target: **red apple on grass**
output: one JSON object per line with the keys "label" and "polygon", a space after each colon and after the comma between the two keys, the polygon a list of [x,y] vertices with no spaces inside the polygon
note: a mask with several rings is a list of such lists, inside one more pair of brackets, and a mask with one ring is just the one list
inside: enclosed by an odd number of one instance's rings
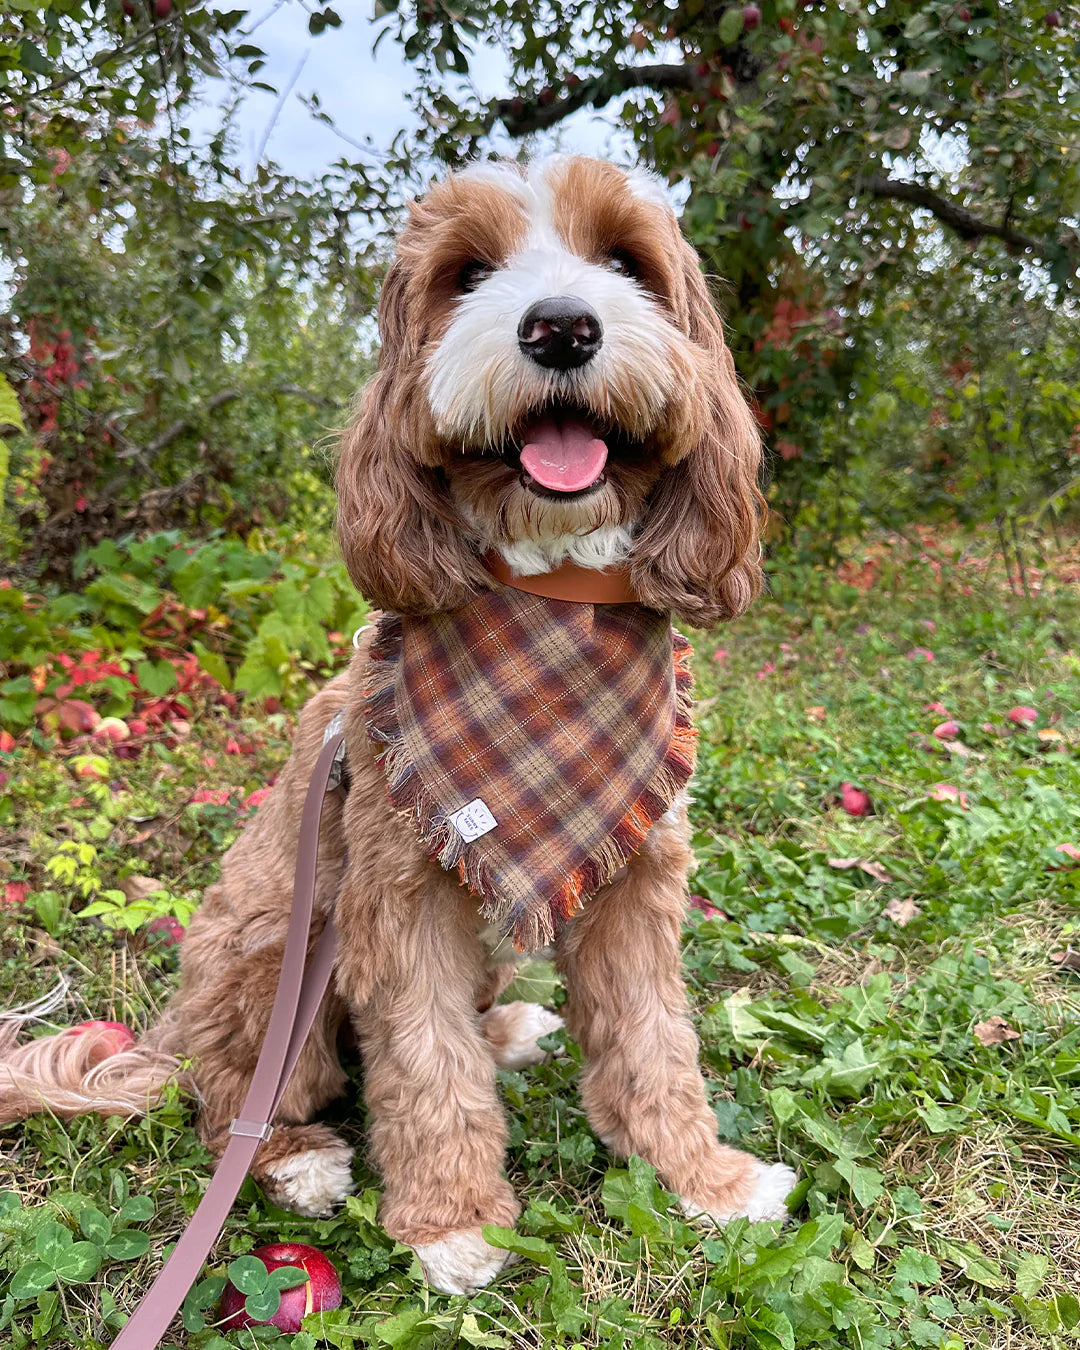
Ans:
{"label": "red apple on grass", "polygon": [[843,810],[849,815],[858,817],[867,816],[872,812],[871,800],[868,793],[849,782],[841,783],[840,803]]}
{"label": "red apple on grass", "polygon": [[267,1318],[254,1317],[247,1311],[245,1294],[230,1281],[224,1290],[219,1309],[225,1329],[235,1330],[256,1325],[273,1325],[286,1334],[300,1331],[303,1318],[313,1312],[328,1311],[338,1308],[342,1300],[340,1279],[334,1266],[326,1256],[314,1247],[299,1243],[276,1243],[255,1249],[250,1254],[264,1265],[269,1274],[282,1267],[296,1267],[307,1273],[307,1281],[282,1291],[278,1310]]}
{"label": "red apple on grass", "polygon": [[150,920],[143,926],[143,931],[152,938],[156,938],[162,946],[170,947],[181,943],[187,930],[174,916],[157,916]]}
{"label": "red apple on grass", "polygon": [[1034,707],[1019,705],[1010,709],[1006,714],[1007,720],[1021,727],[1030,727],[1037,721],[1038,711]]}

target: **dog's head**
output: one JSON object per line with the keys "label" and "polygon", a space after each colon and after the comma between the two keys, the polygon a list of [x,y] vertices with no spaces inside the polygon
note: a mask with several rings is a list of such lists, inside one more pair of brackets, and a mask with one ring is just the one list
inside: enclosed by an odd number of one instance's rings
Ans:
{"label": "dog's head", "polygon": [[455,609],[488,581],[480,556],[495,547],[518,572],[540,572],[568,559],[590,567],[625,561],[642,602],[702,626],[743,612],[759,588],[760,442],[693,249],[685,242],[657,179],[577,156],[523,166],[510,162],[477,164],[440,182],[412,207],[383,288],[378,317],[382,344],[377,373],[365,389],[343,441],[338,480],[340,543],[354,583],[375,604],[409,613]]}

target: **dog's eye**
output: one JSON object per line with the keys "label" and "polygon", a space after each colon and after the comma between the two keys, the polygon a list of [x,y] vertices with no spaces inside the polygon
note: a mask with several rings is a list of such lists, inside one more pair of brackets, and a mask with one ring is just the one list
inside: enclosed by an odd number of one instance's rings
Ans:
{"label": "dog's eye", "polygon": [[495,269],[490,264],[478,259],[470,259],[461,269],[458,276],[458,289],[466,293],[473,291],[484,281],[490,277]]}
{"label": "dog's eye", "polygon": [[612,271],[619,275],[635,278],[639,275],[639,268],[635,259],[628,253],[620,249],[616,249],[611,252],[607,260],[606,266]]}

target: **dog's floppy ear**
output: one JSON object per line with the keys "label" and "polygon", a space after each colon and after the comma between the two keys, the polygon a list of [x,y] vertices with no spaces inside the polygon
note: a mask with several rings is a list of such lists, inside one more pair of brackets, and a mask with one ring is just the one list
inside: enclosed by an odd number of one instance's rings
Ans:
{"label": "dog's floppy ear", "polygon": [[632,560],[632,580],[644,604],[660,609],[672,609],[690,624],[705,627],[741,614],[761,589],[760,538],[765,506],[759,486],[762,436],[739,385],[731,354],[724,341],[722,323],[710,297],[695,251],[680,237],[683,283],[679,315],[695,347],[697,382],[694,415],[687,429],[687,445],[679,461],[665,470],[649,500],[646,516],[635,542]]}
{"label": "dog's floppy ear", "polygon": [[406,276],[401,262],[395,262],[387,273],[379,306],[381,346],[377,372],[361,395],[342,439],[336,477],[338,539],[352,582],[372,605],[405,613],[431,613],[455,609],[467,601],[483,583],[484,570],[467,543],[448,494],[442,470],[420,463],[427,426],[418,400],[405,303]]}

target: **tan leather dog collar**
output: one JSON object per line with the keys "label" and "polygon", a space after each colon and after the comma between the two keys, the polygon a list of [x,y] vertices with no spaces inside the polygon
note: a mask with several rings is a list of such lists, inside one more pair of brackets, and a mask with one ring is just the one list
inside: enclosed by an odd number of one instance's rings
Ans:
{"label": "tan leather dog collar", "polygon": [[599,569],[587,568],[567,562],[549,572],[526,576],[517,576],[502,557],[494,550],[485,555],[484,565],[493,577],[506,586],[532,594],[563,601],[597,604],[639,603],[639,598],[631,584],[629,569],[626,565]]}

